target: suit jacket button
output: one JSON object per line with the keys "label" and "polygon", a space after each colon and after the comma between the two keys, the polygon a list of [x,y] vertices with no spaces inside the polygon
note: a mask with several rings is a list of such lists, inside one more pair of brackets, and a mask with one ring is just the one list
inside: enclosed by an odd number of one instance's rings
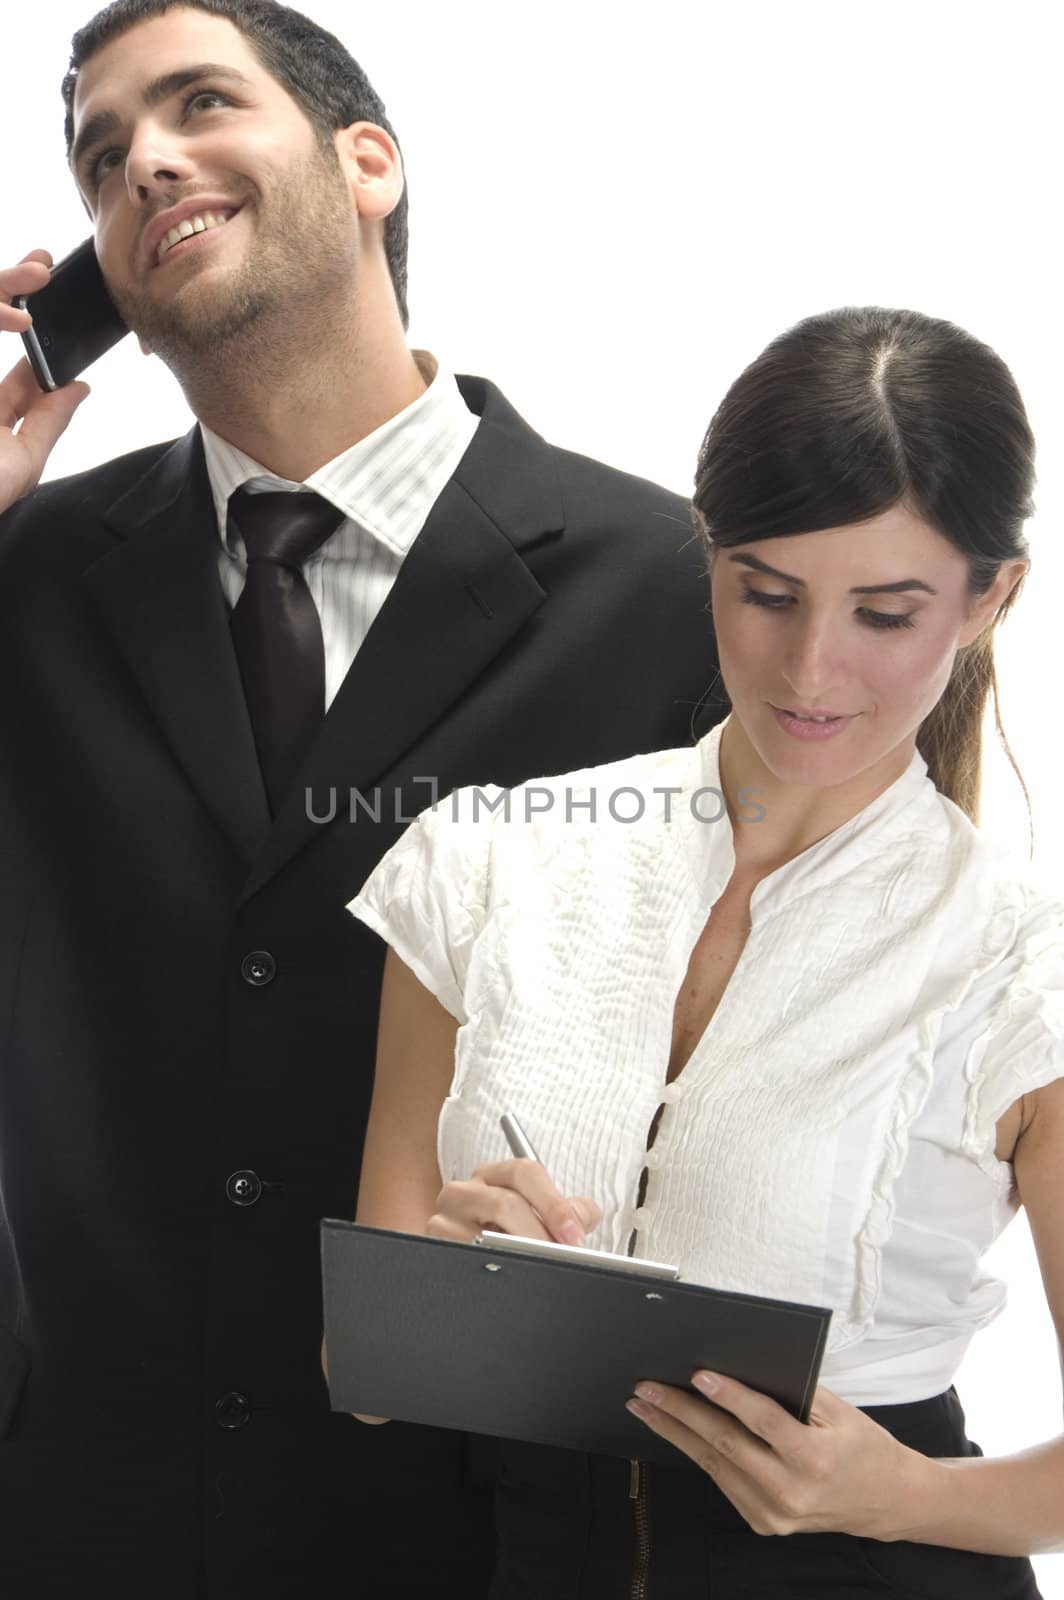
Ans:
{"label": "suit jacket button", "polygon": [[241,975],[248,984],[255,987],[263,987],[272,982],[276,974],[277,966],[275,959],[268,951],[257,950],[246,954],[241,964]]}
{"label": "suit jacket button", "polygon": [[231,1391],[219,1398],[214,1406],[217,1425],[224,1430],[231,1431],[245,1426],[251,1420],[251,1407],[248,1398],[240,1392]]}
{"label": "suit jacket button", "polygon": [[239,1206],[250,1206],[256,1203],[262,1192],[262,1182],[254,1171],[247,1169],[233,1172],[226,1181],[226,1196],[233,1204]]}

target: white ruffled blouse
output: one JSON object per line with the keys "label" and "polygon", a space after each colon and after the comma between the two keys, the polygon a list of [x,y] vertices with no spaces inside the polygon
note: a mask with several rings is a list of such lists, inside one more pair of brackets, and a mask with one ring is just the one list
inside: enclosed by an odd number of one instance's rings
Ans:
{"label": "white ruffled blouse", "polygon": [[[590,1243],[622,1253],[636,1229],[636,1255],[677,1263],[686,1280],[833,1308],[822,1382],[855,1405],[915,1401],[948,1389],[972,1333],[1000,1311],[1006,1291],[979,1263],[1016,1208],[1011,1166],[994,1157],[996,1122],[1021,1095],[1064,1075],[1064,906],[1039,895],[1022,871],[934,789],[919,754],[896,782],[854,818],[761,881],[752,895],[750,936],[721,1002],[677,1081],[666,1083],[675,1002],[695,943],[734,866],[731,829],[719,792],[719,726],[698,744],[504,790],[462,790],[419,818],[384,858],[349,909],[380,934],[459,1022],[454,1078],[439,1121],[438,1154],[443,1180],[467,1177],[479,1163],[508,1156],[498,1116],[514,1112],[561,1191],[594,1195],[605,1215]],[[659,1106],[665,1106],[651,1150],[646,1137]]]}

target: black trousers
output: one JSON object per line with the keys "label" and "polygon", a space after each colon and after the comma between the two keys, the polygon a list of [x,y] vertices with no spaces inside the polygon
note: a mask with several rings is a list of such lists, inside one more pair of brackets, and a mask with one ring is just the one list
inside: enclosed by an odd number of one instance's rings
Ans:
{"label": "black trousers", "polygon": [[[993,1556],[901,1541],[888,1543],[840,1534],[756,1535],[707,1476],[682,1461],[676,1466],[642,1465],[642,1491],[633,1499],[632,1465],[620,1460],[507,1441],[500,1444],[497,1489],[498,1562],[489,1600],[776,1600],[978,1600],[1041,1600],[1027,1559]],[[982,1454],[965,1436],[964,1416],[953,1389],[931,1400],[864,1409],[905,1444],[931,1457]]]}

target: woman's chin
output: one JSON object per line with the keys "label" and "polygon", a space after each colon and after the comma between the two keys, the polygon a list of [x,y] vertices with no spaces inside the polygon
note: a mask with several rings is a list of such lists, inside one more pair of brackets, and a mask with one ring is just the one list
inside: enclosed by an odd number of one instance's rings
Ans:
{"label": "woman's chin", "polygon": [[829,788],[843,784],[857,776],[868,764],[850,740],[804,743],[793,738],[773,724],[751,742],[761,761],[776,782],[797,787]]}

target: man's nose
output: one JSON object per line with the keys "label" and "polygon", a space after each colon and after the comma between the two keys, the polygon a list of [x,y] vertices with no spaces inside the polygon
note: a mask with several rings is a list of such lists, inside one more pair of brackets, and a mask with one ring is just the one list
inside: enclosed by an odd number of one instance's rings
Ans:
{"label": "man's nose", "polygon": [[160,190],[171,189],[176,185],[190,181],[195,175],[195,164],[182,149],[176,137],[157,129],[146,129],[134,138],[126,157],[126,182],[131,201],[138,206],[143,206],[157,196]]}

